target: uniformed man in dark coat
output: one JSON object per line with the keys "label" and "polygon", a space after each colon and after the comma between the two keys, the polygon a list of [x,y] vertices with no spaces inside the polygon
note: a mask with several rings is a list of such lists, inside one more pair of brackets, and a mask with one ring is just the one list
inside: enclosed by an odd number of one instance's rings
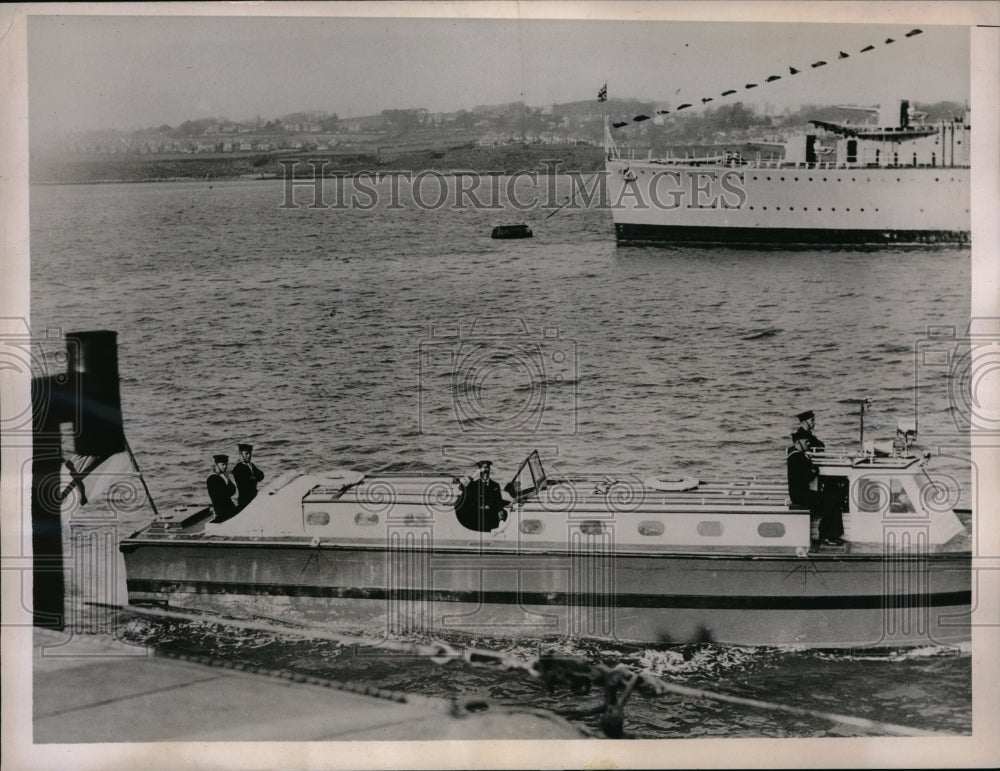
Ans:
{"label": "uniformed man in dark coat", "polygon": [[815,415],[812,410],[808,410],[798,414],[796,416],[800,423],[800,429],[805,431],[807,435],[808,451],[821,450],[825,449],[825,443],[818,439],[813,432],[815,425]]}
{"label": "uniformed man in dark coat", "polygon": [[236,493],[236,487],[231,478],[228,469],[228,456],[223,454],[213,456],[214,465],[213,472],[207,479],[207,489],[215,515],[213,522],[222,522],[232,517],[237,513],[237,509],[232,500],[232,495]]}
{"label": "uniformed man in dark coat", "polygon": [[811,489],[810,484],[819,474],[808,453],[810,431],[800,427],[792,435],[793,446],[788,448],[786,460],[789,496],[793,504],[808,507],[812,515],[820,516],[819,529],[820,542],[826,545],[843,545],[842,536],[844,532],[840,504],[836,496]]}
{"label": "uniformed man in dark coat", "polygon": [[461,524],[468,529],[484,532],[488,532],[498,527],[501,521],[506,519],[507,514],[505,510],[506,502],[503,498],[499,484],[490,478],[492,461],[479,461],[477,465],[479,470],[479,478],[465,482],[459,482],[462,492],[456,504],[456,514]]}
{"label": "uniformed man in dark coat", "polygon": [[258,483],[264,479],[264,475],[252,461],[253,446],[249,444],[239,444],[238,448],[242,459],[234,465],[232,475],[238,490],[237,511],[242,510],[256,497],[258,490]]}

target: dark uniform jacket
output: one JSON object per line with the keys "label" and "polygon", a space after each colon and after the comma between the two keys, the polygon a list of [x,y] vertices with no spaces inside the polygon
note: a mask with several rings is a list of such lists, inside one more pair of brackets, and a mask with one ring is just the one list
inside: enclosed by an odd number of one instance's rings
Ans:
{"label": "dark uniform jacket", "polygon": [[811,449],[825,449],[825,443],[818,438],[810,431],[806,430],[809,436],[806,438],[807,446]]}
{"label": "dark uniform jacket", "polygon": [[255,464],[241,460],[234,465],[232,473],[238,492],[237,506],[240,511],[256,497],[258,483],[264,479],[264,475]]}
{"label": "dark uniform jacket", "polygon": [[786,460],[789,497],[793,504],[807,506],[813,504],[812,498],[817,494],[808,487],[817,474],[810,458],[804,453],[793,446],[788,448]]}
{"label": "dark uniform jacket", "polygon": [[480,479],[476,479],[464,487],[462,494],[456,506],[456,511],[459,521],[464,527],[474,530],[486,532],[497,528],[501,521],[501,515],[505,505],[499,484],[492,480],[485,483]]}
{"label": "dark uniform jacket", "polygon": [[807,455],[793,446],[788,449],[787,466],[789,496],[793,504],[808,507],[811,513],[820,516],[819,533],[821,539],[836,539],[843,535],[844,531],[840,505],[835,495],[811,490],[809,486],[811,482],[818,474],[818,470]]}
{"label": "dark uniform jacket", "polygon": [[230,518],[236,514],[237,510],[231,497],[236,491],[236,486],[222,475],[214,472],[207,479],[207,489],[215,514],[214,522],[220,522]]}

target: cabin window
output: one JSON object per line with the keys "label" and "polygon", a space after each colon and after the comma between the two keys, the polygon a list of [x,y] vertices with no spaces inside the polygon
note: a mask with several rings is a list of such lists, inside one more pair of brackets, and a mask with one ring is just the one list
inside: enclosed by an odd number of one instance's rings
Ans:
{"label": "cabin window", "polygon": [[914,507],[907,493],[903,487],[900,479],[892,479],[890,485],[890,513],[915,513]]}
{"label": "cabin window", "polygon": [[330,515],[328,512],[320,511],[312,511],[307,513],[306,518],[306,524],[310,526],[325,526],[330,524]]}
{"label": "cabin window", "polygon": [[700,536],[707,537],[720,537],[723,533],[723,524],[719,521],[701,521],[697,527],[697,532]]}
{"label": "cabin window", "polygon": [[664,524],[660,521],[647,520],[639,523],[638,527],[638,531],[641,535],[648,536],[658,536],[663,535],[665,528]]}
{"label": "cabin window", "polygon": [[359,512],[355,515],[354,520],[356,525],[364,527],[369,526],[376,526],[379,522],[379,515],[373,512]]}
{"label": "cabin window", "polygon": [[759,524],[757,529],[758,535],[764,538],[779,538],[784,537],[786,533],[786,529],[784,524],[780,522],[763,522]]}
{"label": "cabin window", "polygon": [[586,535],[601,535],[604,531],[604,525],[602,522],[595,520],[588,520],[581,522],[580,527],[581,532]]}
{"label": "cabin window", "polygon": [[540,534],[544,529],[544,523],[539,519],[525,519],[520,521],[519,529],[522,534]]}

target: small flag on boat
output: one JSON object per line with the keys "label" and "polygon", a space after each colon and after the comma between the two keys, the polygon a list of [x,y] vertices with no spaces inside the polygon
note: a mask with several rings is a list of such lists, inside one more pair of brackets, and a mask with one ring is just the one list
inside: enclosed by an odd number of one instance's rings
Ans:
{"label": "small flag on boat", "polygon": [[874,45],[869,45],[859,51],[861,52],[865,52],[870,51],[874,49]]}
{"label": "small flag on boat", "polygon": [[627,121],[619,121],[617,122],[613,122],[612,125],[615,128],[620,128],[629,124],[628,123]]}
{"label": "small flag on boat", "polygon": [[605,83],[599,90],[597,98],[598,102],[605,102],[607,99],[607,83]]}
{"label": "small flag on boat", "polygon": [[650,116],[644,115],[645,114],[642,114],[634,116],[633,121],[636,122],[641,122],[650,119]]}
{"label": "small flag on boat", "polygon": [[816,68],[827,64],[827,62],[821,60],[816,62],[811,65],[812,68]]}
{"label": "small flag on boat", "polygon": [[791,75],[799,74],[799,70],[794,67],[790,66],[789,71]]}
{"label": "small flag on boat", "polygon": [[845,53],[847,52],[840,51],[839,54],[838,58],[840,59],[844,59],[849,58],[849,54]]}
{"label": "small flag on boat", "polygon": [[773,75],[769,76],[766,80],[766,82],[773,82],[777,80],[781,79],[781,76]]}
{"label": "small flag on boat", "polygon": [[81,456],[70,455],[64,459],[64,464],[69,477],[63,479],[58,495],[59,501],[64,501],[76,491],[78,505],[84,505],[102,498],[113,486],[126,485],[119,492],[130,498],[133,492],[132,481],[138,478],[138,474],[128,454],[123,452],[107,457]]}
{"label": "small flag on boat", "polygon": [[905,37],[907,37],[908,38],[922,33],[921,29],[916,28],[906,33]]}
{"label": "small flag on boat", "polygon": [[736,90],[732,89],[722,92],[721,96],[727,96],[736,93]]}

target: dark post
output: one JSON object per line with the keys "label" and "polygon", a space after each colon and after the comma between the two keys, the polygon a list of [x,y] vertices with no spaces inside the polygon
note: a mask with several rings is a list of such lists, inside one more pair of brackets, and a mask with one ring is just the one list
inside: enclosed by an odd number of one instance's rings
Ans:
{"label": "dark post", "polygon": [[69,376],[78,380],[79,408],[76,416],[79,421],[74,425],[75,453],[82,455],[106,457],[125,451],[125,442],[122,428],[116,335],[114,331],[73,332],[67,335]]}
{"label": "dark post", "polygon": [[35,626],[63,629],[65,625],[64,601],[65,587],[61,526],[60,475],[63,463],[60,424],[73,423],[76,453],[105,458],[124,450],[117,361],[116,333],[112,331],[96,331],[67,334],[68,372],[32,379],[33,435],[32,488],[33,604],[33,622]]}

